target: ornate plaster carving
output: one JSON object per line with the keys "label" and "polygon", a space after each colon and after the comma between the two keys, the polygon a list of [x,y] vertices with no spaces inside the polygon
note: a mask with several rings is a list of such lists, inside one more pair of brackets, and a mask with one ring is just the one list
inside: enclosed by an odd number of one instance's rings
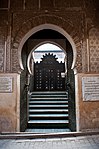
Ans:
{"label": "ornate plaster carving", "polygon": [[[12,60],[12,65],[11,63],[12,72],[16,72],[20,71],[20,67],[22,69],[23,65],[22,67],[21,54],[22,48],[27,39],[33,34],[38,31],[42,29],[52,29],[57,31],[64,35],[69,41],[73,49],[73,53],[74,57],[72,68],[74,68],[76,63],[76,67],[78,65],[80,66],[76,68],[79,70],[76,70],[81,72],[82,66],[81,50],[82,49],[78,48],[80,44],[80,40],[78,35],[74,27],[69,21],[64,19],[64,18],[54,15],[50,15],[46,14],[47,15],[42,15],[35,17],[32,18],[23,23],[21,27],[18,31],[16,36],[14,38],[12,46],[12,54],[11,52]],[[76,62],[76,56],[78,56],[79,54],[79,63],[77,63]]]}

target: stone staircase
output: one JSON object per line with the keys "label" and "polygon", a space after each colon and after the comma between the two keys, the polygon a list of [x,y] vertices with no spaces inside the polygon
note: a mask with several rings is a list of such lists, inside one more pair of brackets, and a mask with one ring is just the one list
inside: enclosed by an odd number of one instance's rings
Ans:
{"label": "stone staircase", "polygon": [[29,107],[28,113],[29,111],[28,129],[68,129],[69,127],[69,123],[68,106],[68,100],[66,92],[62,91],[60,92],[35,92],[31,93],[30,97],[29,98],[29,102],[28,109]]}

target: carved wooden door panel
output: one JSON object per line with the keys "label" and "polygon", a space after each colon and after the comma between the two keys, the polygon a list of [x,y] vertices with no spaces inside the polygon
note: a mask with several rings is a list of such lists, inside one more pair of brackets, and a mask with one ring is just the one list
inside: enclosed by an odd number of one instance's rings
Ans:
{"label": "carved wooden door panel", "polygon": [[37,91],[52,91],[65,90],[65,78],[62,78],[61,75],[62,72],[65,72],[65,64],[63,63],[59,63],[57,60],[56,56],[52,54],[45,54],[47,55],[43,56],[42,61],[39,63],[35,63],[34,68],[34,90]]}
{"label": "carved wooden door panel", "polygon": [[56,90],[56,70],[51,68],[47,68],[45,69],[44,67],[43,72],[43,77],[44,75],[43,80],[43,90],[48,90],[49,91]]}

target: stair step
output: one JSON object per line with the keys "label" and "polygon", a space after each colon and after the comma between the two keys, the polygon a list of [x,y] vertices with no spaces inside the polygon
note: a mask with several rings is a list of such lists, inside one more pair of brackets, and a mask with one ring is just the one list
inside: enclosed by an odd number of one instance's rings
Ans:
{"label": "stair step", "polygon": [[68,112],[68,109],[29,109],[29,112]]}
{"label": "stair step", "polygon": [[55,99],[60,100],[68,100],[68,98],[64,97],[65,98],[61,97],[52,97],[51,98],[49,97],[50,98],[46,97],[39,98],[41,97],[34,97],[36,98],[30,97],[32,98],[28,98],[31,100],[31,99],[35,100],[33,99],[38,100],[57,100]]}
{"label": "stair step", "polygon": [[29,108],[67,108],[69,106],[67,105],[29,105]]}
{"label": "stair step", "polygon": [[36,129],[64,129],[69,128],[69,121],[68,106],[68,102],[67,93],[64,91],[59,91],[55,92],[35,92],[31,93],[30,97],[29,98],[29,103],[28,108],[29,115],[28,128],[31,129],[31,128]]}
{"label": "stair step", "polygon": [[38,94],[36,95],[41,94],[45,94],[43,95],[48,94],[46,95],[53,94],[62,94],[60,95],[64,94],[67,95],[67,92],[65,91],[44,91],[46,92],[42,91],[38,91],[40,92],[37,91],[35,92],[31,92],[30,96],[31,95]]}
{"label": "stair step", "polygon": [[47,129],[64,129],[69,128],[69,123],[64,122],[66,123],[51,123],[47,122],[49,123],[28,123],[28,128],[33,129],[44,129],[42,130]]}
{"label": "stair step", "polygon": [[34,117],[32,118],[39,117],[46,117],[44,118],[49,117],[68,117],[68,114],[56,114],[58,115],[54,114],[30,114],[29,117]]}
{"label": "stair step", "polygon": [[68,120],[68,117],[45,117],[42,116],[38,117],[29,117],[29,120],[40,120],[38,121],[45,120],[54,120],[52,121],[59,120]]}
{"label": "stair step", "polygon": [[69,102],[67,101],[29,101],[29,104],[67,104]]}
{"label": "stair step", "polygon": [[55,98],[59,97],[62,98],[60,97],[64,98],[68,98],[67,97],[66,95],[32,95],[29,97],[34,98],[36,97],[41,98],[45,97],[48,98]]}
{"label": "stair step", "polygon": [[57,96],[61,97],[61,96],[65,97],[69,96],[66,94],[32,94],[28,96],[38,96],[43,97],[41,96],[52,97],[52,96],[55,97],[59,97]]}
{"label": "stair step", "polygon": [[68,102],[68,100],[66,99],[30,99],[29,102]]}
{"label": "stair step", "polygon": [[47,129],[49,128],[45,129],[40,129],[38,128],[34,129],[36,128],[32,129],[34,128],[29,129],[31,128],[25,130],[27,131],[24,132],[28,132],[32,133],[30,132],[35,133],[55,133],[60,132],[58,133],[63,132],[71,132],[71,131],[69,128],[65,129],[67,128],[59,129],[54,128],[56,129]]}
{"label": "stair step", "polygon": [[42,123],[46,124],[50,124],[53,123],[51,124],[55,123],[53,124],[57,123],[55,124],[59,123],[57,124],[63,123],[61,124],[65,123],[69,123],[69,120],[30,120],[29,119],[28,124],[33,124],[37,123],[42,124],[40,123],[44,124]]}

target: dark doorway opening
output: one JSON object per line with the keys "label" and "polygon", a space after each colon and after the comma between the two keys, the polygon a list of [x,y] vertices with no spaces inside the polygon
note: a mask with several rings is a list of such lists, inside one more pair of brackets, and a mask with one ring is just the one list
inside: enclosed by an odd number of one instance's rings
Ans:
{"label": "dark doorway opening", "polygon": [[66,90],[65,85],[65,76],[63,79],[62,74],[63,73],[65,73],[65,63],[59,63],[57,60],[56,55],[54,55],[49,53],[47,54],[44,56],[44,54],[42,60],[39,64],[37,61],[34,65],[34,90],[37,91],[64,91]]}

